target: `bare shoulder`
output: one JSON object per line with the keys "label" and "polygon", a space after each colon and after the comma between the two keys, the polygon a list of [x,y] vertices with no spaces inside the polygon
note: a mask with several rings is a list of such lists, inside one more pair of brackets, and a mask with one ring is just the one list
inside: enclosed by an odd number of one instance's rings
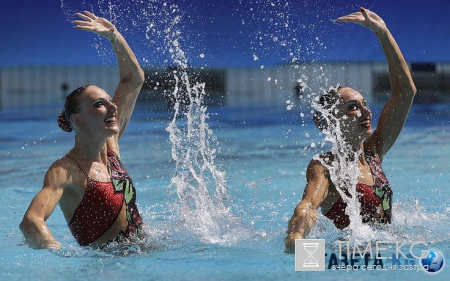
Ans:
{"label": "bare shoulder", "polygon": [[44,189],[46,188],[53,191],[59,198],[59,205],[67,221],[69,221],[72,216],[74,211],[81,201],[84,195],[86,188],[87,178],[83,171],[80,169],[75,161],[67,157],[60,158],[50,166],[44,179]]}
{"label": "bare shoulder", "polygon": [[308,173],[313,173],[317,176],[318,174],[326,176],[328,175],[328,170],[326,167],[330,165],[334,160],[334,156],[330,151],[326,153],[314,156],[312,160],[310,162],[308,166]]}
{"label": "bare shoulder", "polygon": [[314,187],[313,190],[316,195],[320,197],[321,200],[317,203],[320,207],[323,214],[327,213],[338,199],[339,199],[340,195],[333,183],[330,176],[330,173],[327,167],[332,165],[333,161],[335,160],[335,156],[330,152],[315,156],[311,162],[308,168],[310,173],[308,181],[308,186]]}
{"label": "bare shoulder", "polygon": [[309,163],[308,168],[306,172],[306,186],[304,194],[304,199],[315,200],[320,200],[314,203],[316,203],[318,207],[320,204],[328,194],[329,177],[329,173],[327,167],[327,162],[331,161],[330,156],[332,154],[315,155]]}
{"label": "bare shoulder", "polygon": [[86,178],[81,170],[73,160],[67,157],[63,157],[55,161],[48,169],[44,179],[44,187],[49,187],[53,189],[61,189],[65,190],[80,184],[84,184]]}
{"label": "bare shoulder", "polygon": [[45,175],[44,182],[45,186],[49,185],[46,183],[54,183],[59,181],[57,180],[63,176],[67,173],[65,168],[67,160],[63,160],[64,158],[55,161],[48,169]]}
{"label": "bare shoulder", "polygon": [[73,164],[72,166],[73,161],[67,157],[63,157],[55,161],[49,168],[46,174],[46,178],[53,179],[62,178],[60,177],[68,178],[69,176],[70,171],[73,170]]}

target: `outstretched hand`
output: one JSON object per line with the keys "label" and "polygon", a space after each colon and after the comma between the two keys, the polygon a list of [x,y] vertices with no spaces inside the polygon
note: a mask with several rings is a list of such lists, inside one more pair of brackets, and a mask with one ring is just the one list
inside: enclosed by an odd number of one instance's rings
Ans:
{"label": "outstretched hand", "polygon": [[92,32],[105,37],[112,40],[113,35],[116,30],[116,27],[106,19],[99,17],[92,13],[87,11],[82,12],[84,13],[76,13],[77,16],[84,20],[75,20],[74,23],[76,28],[80,30],[84,30]]}
{"label": "outstretched hand", "polygon": [[355,12],[351,14],[344,16],[340,17],[335,21],[340,22],[350,22],[358,24],[366,27],[375,32],[376,32],[382,29],[386,28],[386,25],[382,18],[380,17],[375,13],[369,10],[361,7],[359,12]]}

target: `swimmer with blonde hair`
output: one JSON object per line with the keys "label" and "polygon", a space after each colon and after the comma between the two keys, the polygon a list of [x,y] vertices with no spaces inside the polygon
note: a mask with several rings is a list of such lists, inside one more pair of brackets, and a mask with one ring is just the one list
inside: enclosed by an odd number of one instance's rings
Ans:
{"label": "swimmer with blonde hair", "polygon": [[53,236],[46,223],[58,203],[73,235],[79,245],[100,248],[112,242],[122,243],[143,238],[142,220],[136,205],[136,195],[132,180],[121,163],[119,141],[130,119],[139,93],[144,81],[144,73],[131,49],[124,38],[112,23],[87,11],[75,14],[82,20],[74,20],[77,29],[92,32],[108,39],[117,57],[120,80],[113,97],[99,87],[92,85],[83,86],[75,90],[67,96],[64,110],[58,118],[58,124],[65,131],[75,131],[75,145],[65,156],[51,164],[44,178],[43,188],[33,199],[20,224],[20,228],[29,246],[36,249],[45,248],[59,249],[62,245]]}

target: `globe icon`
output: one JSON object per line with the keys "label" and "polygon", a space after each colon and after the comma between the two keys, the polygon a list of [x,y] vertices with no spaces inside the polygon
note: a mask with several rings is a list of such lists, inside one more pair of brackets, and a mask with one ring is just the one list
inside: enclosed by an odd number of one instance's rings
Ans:
{"label": "globe icon", "polygon": [[428,255],[424,258],[421,261],[422,265],[427,272],[434,273],[439,271],[443,267],[444,261],[443,257],[440,252],[434,250],[430,250]]}

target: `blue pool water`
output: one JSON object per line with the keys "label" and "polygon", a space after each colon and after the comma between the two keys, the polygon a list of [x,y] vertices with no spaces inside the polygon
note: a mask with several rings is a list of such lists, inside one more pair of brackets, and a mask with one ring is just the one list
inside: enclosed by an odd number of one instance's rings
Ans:
{"label": "blue pool water", "polygon": [[[172,113],[147,103],[139,103],[127,130],[121,141],[121,151],[124,164],[136,183],[138,203],[146,224],[149,240],[145,247],[127,247],[104,252],[78,246],[69,231],[60,210],[56,208],[48,223],[53,234],[63,245],[62,250],[33,250],[24,244],[18,225],[33,196],[40,190],[45,171],[52,162],[63,155],[73,146],[73,136],[58,129],[56,123],[57,110],[50,108],[3,110],[0,115],[0,178],[1,186],[0,249],[0,280],[46,280],[52,278],[63,280],[290,280],[313,278],[320,280],[371,280],[375,278],[394,280],[446,280],[448,273],[446,266],[436,274],[432,275],[422,270],[399,269],[395,270],[334,270],[326,268],[324,272],[307,272],[295,271],[295,255],[284,253],[284,239],[287,222],[300,199],[305,183],[305,169],[312,156],[328,147],[321,148],[322,137],[313,126],[307,113],[303,119],[298,114],[310,110],[298,107],[288,110],[282,107],[231,108],[226,106],[208,107],[206,123],[213,136],[206,149],[214,155],[213,168],[225,181],[223,191],[214,190],[218,184],[211,179],[211,173],[204,173],[205,181],[210,182],[206,189],[208,193],[203,199],[223,196],[227,205],[221,206],[214,201],[212,205],[194,205],[179,197],[180,187],[173,184],[177,163],[172,156],[173,145],[169,139],[168,125],[173,119]],[[409,245],[418,241],[426,242],[426,248],[439,251],[445,259],[450,254],[450,192],[448,188],[450,147],[450,111],[447,104],[414,105],[403,132],[396,144],[385,158],[384,168],[394,190],[394,223],[385,229],[361,229],[360,233],[341,233],[321,217],[312,233],[312,238],[326,239],[328,267],[331,254],[336,252],[336,241],[346,240],[361,244],[382,241],[392,244],[396,241],[406,242],[401,251],[409,254]],[[400,258],[397,264],[418,264],[418,260]],[[183,121],[178,121],[179,129],[184,127]],[[375,105],[373,109],[377,115],[380,109]],[[388,249],[384,253],[390,257],[392,250]],[[392,264],[391,260],[385,260],[385,266]],[[420,244],[415,250],[420,253]]]}

